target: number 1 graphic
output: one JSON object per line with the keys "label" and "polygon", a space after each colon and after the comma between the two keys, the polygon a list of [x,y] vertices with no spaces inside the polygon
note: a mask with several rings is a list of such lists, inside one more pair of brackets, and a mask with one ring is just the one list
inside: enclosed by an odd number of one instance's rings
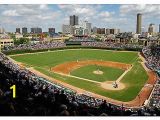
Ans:
{"label": "number 1 graphic", "polygon": [[9,88],[12,89],[13,89],[13,98],[17,97],[16,96],[16,85],[14,85]]}

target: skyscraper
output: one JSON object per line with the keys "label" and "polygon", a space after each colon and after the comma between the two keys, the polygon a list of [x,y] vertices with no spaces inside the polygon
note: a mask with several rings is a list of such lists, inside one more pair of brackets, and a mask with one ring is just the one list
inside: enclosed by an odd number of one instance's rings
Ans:
{"label": "skyscraper", "polygon": [[86,35],[91,34],[91,23],[87,22],[89,21],[84,21],[82,26],[83,26],[84,29],[86,29],[85,32]]}
{"label": "skyscraper", "polygon": [[55,33],[55,28],[48,28],[48,32],[50,37],[53,37]]}
{"label": "skyscraper", "polygon": [[20,28],[16,28],[16,33],[20,33]]}
{"label": "skyscraper", "polygon": [[151,23],[148,28],[148,32],[150,35],[154,35],[155,31],[155,24],[153,24]]}
{"label": "skyscraper", "polygon": [[48,32],[51,33],[55,33],[55,28],[48,28]]}
{"label": "skyscraper", "polygon": [[101,34],[105,34],[106,30],[105,32],[105,28],[101,28]]}
{"label": "skyscraper", "polygon": [[28,28],[24,27],[22,29],[22,34],[27,34],[28,32],[27,33],[27,29]]}
{"label": "skyscraper", "polygon": [[115,29],[110,29],[110,34],[115,34]]}
{"label": "skyscraper", "polygon": [[108,28],[106,28],[106,34],[109,35],[110,33],[110,29]]}
{"label": "skyscraper", "polygon": [[0,28],[0,34],[3,33],[5,33],[5,29],[4,28]]}
{"label": "skyscraper", "polygon": [[96,34],[97,32],[97,27],[93,27],[93,33]]}
{"label": "skyscraper", "polygon": [[37,27],[35,28],[31,28],[31,33],[37,34],[42,33],[42,28]]}
{"label": "skyscraper", "polygon": [[62,33],[65,34],[71,34],[71,25],[64,25],[63,23],[62,28]]}
{"label": "skyscraper", "polygon": [[160,23],[159,25],[159,34],[160,32]]}
{"label": "skyscraper", "polygon": [[142,21],[142,14],[138,13],[137,16],[137,25],[136,32],[137,34],[141,34]]}
{"label": "skyscraper", "polygon": [[97,28],[97,34],[105,34],[106,30],[105,32],[105,28]]}
{"label": "skyscraper", "polygon": [[78,25],[78,16],[72,15],[74,16],[70,16],[70,24],[71,26]]}

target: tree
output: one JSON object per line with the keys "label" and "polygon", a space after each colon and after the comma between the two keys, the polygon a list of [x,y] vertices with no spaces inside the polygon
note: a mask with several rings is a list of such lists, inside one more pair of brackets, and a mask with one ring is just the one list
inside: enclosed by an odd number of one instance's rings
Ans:
{"label": "tree", "polygon": [[15,42],[16,38],[15,34],[11,33],[7,34],[11,37],[10,38],[14,40]]}
{"label": "tree", "polygon": [[20,38],[14,41],[15,46],[16,45],[23,44],[28,44],[29,43],[29,39],[27,38]]}
{"label": "tree", "polygon": [[58,32],[58,34],[62,34],[62,32]]}
{"label": "tree", "polygon": [[25,33],[27,34],[23,34],[23,37],[29,37],[29,34]]}

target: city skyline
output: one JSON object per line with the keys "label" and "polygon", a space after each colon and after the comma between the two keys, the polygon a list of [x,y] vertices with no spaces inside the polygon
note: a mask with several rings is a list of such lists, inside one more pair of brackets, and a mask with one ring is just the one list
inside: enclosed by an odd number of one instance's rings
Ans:
{"label": "city skyline", "polygon": [[118,5],[0,5],[0,16],[1,14],[0,21],[0,27],[4,27],[7,32],[15,32],[15,28],[20,28],[25,27],[30,28],[35,27],[39,27],[43,28],[43,31],[48,31],[48,28],[53,27],[56,29],[56,32],[62,31],[61,26],[62,28],[62,24],[69,24],[69,16],[71,15],[75,15],[79,17],[79,23],[86,20],[92,23],[92,27],[96,26],[97,27],[113,28],[117,28],[121,29],[122,32],[136,32],[136,17],[137,13],[141,13],[143,16],[142,23],[142,27],[144,27],[146,32],[148,29],[149,24],[154,23],[156,27],[156,31],[158,32],[159,21],[160,15],[160,5],[120,5],[116,4]]}

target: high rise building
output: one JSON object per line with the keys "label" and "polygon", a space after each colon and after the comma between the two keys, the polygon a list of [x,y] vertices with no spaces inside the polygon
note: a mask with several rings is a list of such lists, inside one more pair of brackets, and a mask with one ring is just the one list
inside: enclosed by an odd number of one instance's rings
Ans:
{"label": "high rise building", "polygon": [[145,31],[145,27],[141,27],[141,33],[144,33]]}
{"label": "high rise building", "polygon": [[159,25],[159,34],[160,32],[160,23]]}
{"label": "high rise building", "polygon": [[110,33],[110,29],[108,28],[106,28],[106,34],[109,35]]}
{"label": "high rise building", "polygon": [[101,28],[101,34],[105,34],[105,28]]}
{"label": "high rise building", "polygon": [[42,33],[42,28],[35,27],[37,28],[31,28],[31,33],[37,34]]}
{"label": "high rise building", "polygon": [[55,33],[55,28],[48,28],[48,32],[51,33]]}
{"label": "high rise building", "polygon": [[106,30],[105,32],[105,28],[97,28],[97,34],[105,34]]}
{"label": "high rise building", "polygon": [[85,35],[87,35],[91,34],[91,23],[87,22],[89,21],[84,21],[82,25],[82,26],[85,30],[84,34],[85,32]]}
{"label": "high rise building", "polygon": [[101,28],[97,28],[97,34],[101,34]]}
{"label": "high rise building", "polygon": [[137,34],[141,34],[142,21],[142,14],[138,13],[137,16],[137,23],[136,32]]}
{"label": "high rise building", "polygon": [[62,28],[62,33],[65,34],[71,34],[72,32],[71,33],[72,29],[71,31],[72,27],[71,25],[64,25],[63,23]]}
{"label": "high rise building", "polygon": [[151,23],[148,28],[148,32],[150,35],[154,35],[155,33],[155,24],[153,24]]}
{"label": "high rise building", "polygon": [[87,31],[88,29],[88,34],[91,34],[91,23],[88,23],[87,21],[86,26]]}
{"label": "high rise building", "polygon": [[70,16],[70,24],[71,26],[78,25],[78,16],[72,15],[74,16]]}
{"label": "high rise building", "polygon": [[4,28],[0,28],[0,34],[1,34],[5,33],[5,29]]}
{"label": "high rise building", "polygon": [[119,34],[120,33],[120,29],[115,29],[115,33],[113,34]]}
{"label": "high rise building", "polygon": [[115,34],[115,29],[110,29],[110,34]]}
{"label": "high rise building", "polygon": [[20,28],[16,28],[16,33],[21,33],[20,30]]}
{"label": "high rise building", "polygon": [[50,37],[53,37],[55,34],[55,28],[48,28],[48,32]]}
{"label": "high rise building", "polygon": [[96,34],[97,32],[97,27],[93,27],[93,33]]}
{"label": "high rise building", "polygon": [[23,27],[22,30],[22,34],[27,34],[28,32],[26,27]]}

